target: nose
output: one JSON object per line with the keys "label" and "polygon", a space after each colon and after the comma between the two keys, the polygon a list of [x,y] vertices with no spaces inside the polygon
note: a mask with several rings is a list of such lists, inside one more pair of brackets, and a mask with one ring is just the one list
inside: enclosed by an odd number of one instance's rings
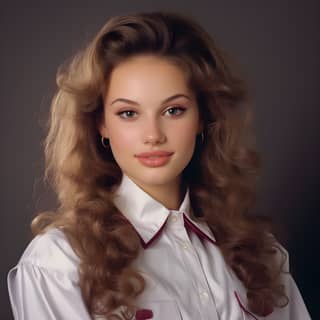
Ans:
{"label": "nose", "polygon": [[165,142],[166,140],[166,136],[163,131],[163,129],[162,131],[158,122],[154,120],[149,120],[147,125],[146,123],[145,127],[144,140],[145,144],[153,144],[151,145],[157,144],[161,144]]}

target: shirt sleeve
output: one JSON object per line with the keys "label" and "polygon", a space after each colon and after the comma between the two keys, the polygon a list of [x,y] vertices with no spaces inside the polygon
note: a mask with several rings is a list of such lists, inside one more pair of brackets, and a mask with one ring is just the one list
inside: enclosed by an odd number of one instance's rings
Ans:
{"label": "shirt sleeve", "polygon": [[80,288],[65,274],[56,270],[49,270],[32,264],[27,262],[20,263],[8,273],[8,283],[9,295],[15,320],[26,320],[43,319],[50,320],[78,319],[87,320],[91,319],[85,306],[82,298]]}

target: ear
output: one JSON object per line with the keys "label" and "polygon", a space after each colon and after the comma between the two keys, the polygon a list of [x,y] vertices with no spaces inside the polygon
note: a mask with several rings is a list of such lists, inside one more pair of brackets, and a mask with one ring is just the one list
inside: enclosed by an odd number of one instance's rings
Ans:
{"label": "ear", "polygon": [[96,126],[101,136],[105,138],[109,138],[109,131],[106,124],[106,120],[105,99],[106,99],[105,94],[107,93],[103,92],[100,97],[99,100],[99,104],[100,104],[98,112],[96,115],[95,122],[96,120]]}
{"label": "ear", "polygon": [[102,119],[99,120],[97,124],[99,133],[100,133],[100,135],[106,138],[109,138],[109,132],[104,120],[103,116]]}

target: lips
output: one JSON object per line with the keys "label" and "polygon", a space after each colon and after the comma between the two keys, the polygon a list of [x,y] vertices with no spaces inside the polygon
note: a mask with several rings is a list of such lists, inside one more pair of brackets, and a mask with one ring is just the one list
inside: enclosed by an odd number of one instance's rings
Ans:
{"label": "lips", "polygon": [[136,156],[142,165],[149,167],[158,167],[166,165],[168,163],[173,152],[161,151],[152,151],[154,152],[149,152],[141,153],[137,155]]}
{"label": "lips", "polygon": [[141,153],[137,155],[136,156],[136,157],[141,158],[158,157],[165,157],[169,156],[173,154],[173,152],[163,151],[151,151],[153,152],[149,152]]}

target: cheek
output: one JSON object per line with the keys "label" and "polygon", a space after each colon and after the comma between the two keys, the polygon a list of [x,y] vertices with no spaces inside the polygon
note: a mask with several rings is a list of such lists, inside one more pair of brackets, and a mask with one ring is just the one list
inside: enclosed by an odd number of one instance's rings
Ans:
{"label": "cheek", "polygon": [[182,128],[177,127],[176,129],[180,129],[178,132],[178,130],[172,135],[171,140],[173,145],[176,152],[176,156],[178,168],[179,171],[187,166],[191,159],[193,155],[195,148],[196,137],[197,131],[194,125],[189,125]]}
{"label": "cheek", "polygon": [[132,149],[133,146],[135,146],[137,141],[135,132],[133,132],[129,130],[115,130],[111,132],[110,133],[110,138],[111,144],[113,148],[118,150],[121,149],[122,151]]}
{"label": "cheek", "polygon": [[196,123],[193,121],[189,121],[189,122],[178,124],[174,126],[171,134],[171,139],[174,140],[176,145],[180,146],[181,149],[183,149],[187,150],[191,148],[192,150],[196,137],[198,128]]}

